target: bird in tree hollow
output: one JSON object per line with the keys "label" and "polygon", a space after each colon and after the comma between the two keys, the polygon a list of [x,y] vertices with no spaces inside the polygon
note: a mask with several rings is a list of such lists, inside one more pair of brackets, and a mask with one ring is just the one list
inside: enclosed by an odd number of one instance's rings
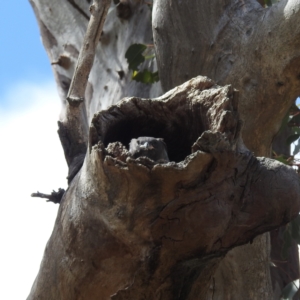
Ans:
{"label": "bird in tree hollow", "polygon": [[134,158],[142,157],[146,157],[158,163],[165,163],[169,162],[169,157],[168,157],[166,144],[162,138],[146,137],[139,137],[139,138],[131,140],[129,146],[129,151],[133,157]]}

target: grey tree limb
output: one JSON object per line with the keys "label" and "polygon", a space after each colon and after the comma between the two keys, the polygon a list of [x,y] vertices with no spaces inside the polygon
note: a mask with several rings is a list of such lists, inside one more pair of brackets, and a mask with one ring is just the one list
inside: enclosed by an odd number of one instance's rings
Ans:
{"label": "grey tree limb", "polygon": [[75,70],[67,97],[70,105],[79,105],[84,99],[85,92],[91,68],[92,68],[96,51],[96,47],[98,46],[103,27],[108,11],[111,1],[109,0],[94,0],[90,8],[91,15],[88,26],[78,58]]}

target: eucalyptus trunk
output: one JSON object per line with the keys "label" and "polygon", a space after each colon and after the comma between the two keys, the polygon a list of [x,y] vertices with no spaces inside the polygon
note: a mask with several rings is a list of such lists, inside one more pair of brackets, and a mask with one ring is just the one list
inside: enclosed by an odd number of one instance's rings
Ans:
{"label": "eucalyptus trunk", "polygon": [[[30,0],[39,24],[43,42],[51,63],[63,106],[59,123],[59,133],[69,170],[69,187],[62,199],[53,233],[47,245],[41,267],[28,299],[264,299],[279,299],[275,281],[271,282],[270,269],[270,255],[271,247],[269,231],[284,225],[298,214],[300,202],[300,187],[298,177],[292,169],[265,157],[269,157],[273,139],[280,127],[283,118],[300,92],[299,0],[283,0],[269,8],[264,8],[258,1],[226,0],[154,0],[152,11],[144,1],[134,0],[112,3],[107,15],[85,91],[84,101],[76,106],[69,104],[66,99],[90,17],[90,1],[66,0]],[[160,82],[150,85],[133,81],[125,57],[126,50],[133,43],[154,44],[157,64],[148,64],[147,68],[159,72]],[[171,162],[157,165],[147,158],[133,159],[127,149],[130,139],[140,136],[164,137]],[[131,97],[120,102],[123,97]]]}

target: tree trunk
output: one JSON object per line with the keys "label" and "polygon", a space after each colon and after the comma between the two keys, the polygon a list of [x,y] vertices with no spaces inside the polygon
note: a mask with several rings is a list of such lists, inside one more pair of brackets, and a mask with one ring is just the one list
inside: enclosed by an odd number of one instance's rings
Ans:
{"label": "tree trunk", "polygon": [[[270,245],[268,233],[256,236],[286,223],[299,212],[299,184],[295,172],[269,159],[255,159],[247,148],[257,156],[269,156],[271,144],[284,116],[299,92],[299,74],[300,52],[298,42],[300,26],[296,19],[300,13],[298,1],[282,1],[266,10],[256,1],[184,1],[158,0],[154,2],[152,18],[154,42],[161,84],[147,85],[132,81],[124,55],[127,48],[135,42],[151,43],[151,11],[141,0],[124,1],[117,7],[112,3],[104,27],[82,105],[72,109],[65,100],[89,18],[89,1],[59,0],[30,0],[38,20],[44,44],[49,56],[63,103],[59,132],[69,168],[86,153],[82,169],[73,180],[63,198],[53,234],[47,246],[41,268],[28,299],[272,299],[272,287],[270,277]],[[171,163],[154,165],[147,159],[133,160],[124,148],[132,138],[145,135],[163,137],[166,142]],[[155,100],[129,99],[105,111],[125,96],[153,98],[197,75],[209,76],[213,81],[199,76]],[[243,124],[242,133],[246,148],[240,137],[241,119]],[[239,100],[233,89],[239,90]]]}
{"label": "tree trunk", "polygon": [[[273,138],[279,129],[283,118],[294,100],[299,94],[299,48],[295,40],[299,35],[300,26],[296,25],[291,31],[289,27],[296,23],[295,17],[299,15],[299,1],[282,1],[268,9],[263,9],[261,5],[254,1],[225,1],[222,6],[219,1],[169,1],[170,5],[166,5],[166,1],[155,1],[153,17],[154,36],[158,63],[162,86],[166,90],[181,83],[197,74],[205,75],[215,80],[220,84],[230,83],[240,91],[240,113],[244,124],[242,136],[247,147],[257,155],[269,156]],[[223,262],[224,266],[215,274],[226,274],[226,279],[213,279],[213,294],[215,299],[239,299],[243,298],[248,299],[268,299],[272,298],[270,290],[269,264],[270,250],[269,237],[260,236],[252,245],[234,249]],[[242,292],[230,294],[237,290]]]}

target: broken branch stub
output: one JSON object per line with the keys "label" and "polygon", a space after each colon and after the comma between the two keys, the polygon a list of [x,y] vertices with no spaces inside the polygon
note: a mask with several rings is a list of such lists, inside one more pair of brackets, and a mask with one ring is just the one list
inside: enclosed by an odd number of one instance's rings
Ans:
{"label": "broken branch stub", "polygon": [[[75,292],[69,286],[79,289],[83,299],[187,299],[204,299],[209,286],[211,277],[222,258],[232,248],[250,241],[256,236],[286,223],[299,213],[300,191],[298,176],[292,168],[270,159],[256,158],[245,147],[240,137],[241,124],[238,117],[238,93],[230,86],[220,87],[207,78],[199,76],[155,99],[128,98],[94,116],[90,129],[89,148],[81,171],[76,175],[62,201],[56,226],[48,246],[53,248],[51,259],[57,262],[50,271],[46,260],[47,272],[54,272],[54,278],[67,278],[65,294],[61,297],[62,283],[59,291],[54,291],[50,282],[44,282],[51,287],[53,295],[66,299],[74,299]],[[141,136],[163,137],[167,145],[170,163],[158,164],[144,157],[133,159],[127,149],[130,139]],[[59,251],[54,250],[57,236],[60,242]],[[42,280],[43,265],[37,280]],[[67,266],[58,263],[63,260]]]}

